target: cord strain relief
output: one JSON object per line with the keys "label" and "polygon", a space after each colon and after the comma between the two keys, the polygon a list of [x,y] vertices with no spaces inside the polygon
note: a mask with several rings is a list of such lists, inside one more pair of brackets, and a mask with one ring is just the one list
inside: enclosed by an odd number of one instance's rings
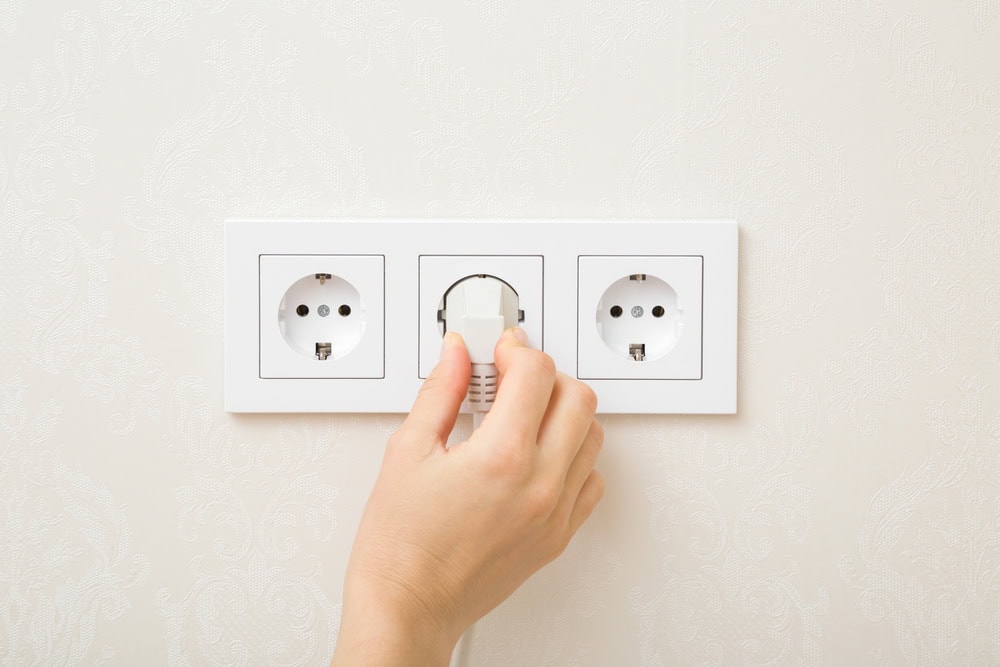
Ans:
{"label": "cord strain relief", "polygon": [[497,387],[498,372],[495,364],[472,364],[471,375],[468,393],[468,403],[471,410],[475,412],[488,412],[495,398]]}

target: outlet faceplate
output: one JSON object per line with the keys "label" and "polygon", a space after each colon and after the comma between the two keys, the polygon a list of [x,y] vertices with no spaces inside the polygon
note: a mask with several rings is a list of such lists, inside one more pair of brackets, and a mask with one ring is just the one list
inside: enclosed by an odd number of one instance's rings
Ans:
{"label": "outlet faceplate", "polygon": [[[560,370],[588,383],[596,391],[602,413],[732,413],[736,411],[737,267],[738,229],[734,221],[466,220],[228,220],[225,227],[225,408],[232,412],[406,412],[437,358],[441,335],[436,313],[446,290],[457,281],[471,275],[492,275],[509,284],[517,293],[530,343],[550,353]],[[330,275],[330,282],[322,286],[302,278]],[[306,306],[308,314],[298,315],[297,306]]]}

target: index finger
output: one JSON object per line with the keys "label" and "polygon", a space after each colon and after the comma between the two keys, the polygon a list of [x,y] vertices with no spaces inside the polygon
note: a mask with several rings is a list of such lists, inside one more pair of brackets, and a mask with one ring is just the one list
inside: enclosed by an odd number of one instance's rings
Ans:
{"label": "index finger", "polygon": [[494,358],[499,374],[497,393],[487,419],[499,419],[505,429],[519,439],[530,439],[533,445],[536,441],[540,426],[548,407],[557,374],[553,360],[546,353],[527,347],[518,336],[515,330],[508,330],[499,340],[495,349]]}
{"label": "index finger", "polygon": [[419,454],[425,456],[435,449],[443,448],[455,424],[460,407],[468,389],[470,366],[468,354],[460,335],[449,331],[445,336],[439,362],[431,372],[418,393],[412,409],[398,432],[414,435],[411,445]]}

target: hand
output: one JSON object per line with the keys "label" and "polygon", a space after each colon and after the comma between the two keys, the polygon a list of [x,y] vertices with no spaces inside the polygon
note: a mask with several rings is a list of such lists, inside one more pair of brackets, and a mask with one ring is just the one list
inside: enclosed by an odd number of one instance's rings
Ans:
{"label": "hand", "polygon": [[382,467],[363,515],[350,558],[345,583],[343,617],[333,665],[445,665],[463,631],[503,601],[531,575],[560,554],[603,496],[604,479],[593,467],[603,442],[603,430],[595,419],[596,397],[587,386],[556,371],[550,356],[524,346],[519,329],[506,332],[496,346],[495,360],[499,373],[498,392],[492,409],[468,440],[447,450],[445,446],[468,387],[471,362],[458,334],[446,335],[439,363],[423,385],[410,415],[388,442]]}

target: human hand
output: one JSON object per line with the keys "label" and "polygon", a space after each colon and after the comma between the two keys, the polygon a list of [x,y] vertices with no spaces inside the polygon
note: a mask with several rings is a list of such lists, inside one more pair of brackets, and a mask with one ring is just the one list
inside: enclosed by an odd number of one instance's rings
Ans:
{"label": "human hand", "polygon": [[388,442],[382,467],[368,502],[353,547],[346,576],[342,622],[333,665],[445,665],[463,631],[503,601],[531,575],[560,554],[603,496],[604,478],[593,467],[603,442],[603,430],[594,417],[597,397],[586,385],[556,371],[550,356],[525,346],[519,329],[504,333],[494,351],[500,381],[494,406],[468,440],[447,450],[445,446],[468,387],[471,362],[459,335],[447,334],[439,363],[424,384],[406,421]]}

